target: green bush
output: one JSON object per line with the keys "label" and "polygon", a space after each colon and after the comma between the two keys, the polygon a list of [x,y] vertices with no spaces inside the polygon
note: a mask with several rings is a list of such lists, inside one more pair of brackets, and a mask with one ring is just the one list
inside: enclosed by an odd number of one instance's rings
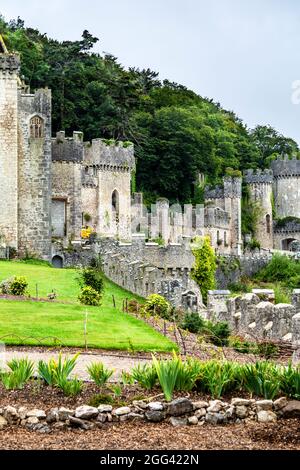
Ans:
{"label": "green bush", "polygon": [[215,323],[211,321],[206,321],[205,324],[205,330],[204,330],[210,341],[212,343],[217,346],[228,346],[230,333],[230,329],[228,323],[226,322],[219,322]]}
{"label": "green bush", "polygon": [[165,397],[166,401],[171,401],[176,384],[178,374],[180,365],[179,357],[174,353],[173,358],[166,360],[157,360],[153,355],[153,363],[157,373],[159,383],[161,387]]}
{"label": "green bush", "polygon": [[91,397],[88,403],[89,406],[92,406],[97,408],[100,406],[98,405],[105,404],[112,405],[114,404],[114,400],[112,396],[108,394],[104,394],[100,393],[102,394],[96,394]]}
{"label": "green bush", "polygon": [[257,362],[254,364],[244,364],[240,369],[241,376],[243,388],[244,388],[252,395],[263,397],[267,399],[273,400],[279,393],[280,387],[280,376],[279,371],[277,366],[271,363],[267,362]]}
{"label": "green bush", "polygon": [[275,356],[278,352],[278,346],[275,344],[269,341],[261,341],[256,343],[254,349],[253,348],[253,353],[263,357],[267,360]]}
{"label": "green bush", "polygon": [[281,368],[280,381],[280,389],[282,393],[291,398],[298,400],[300,399],[300,366],[293,368],[291,363],[286,367]]}
{"label": "green bush", "polygon": [[202,363],[202,369],[200,373],[200,379],[197,383],[197,388],[207,393],[207,392],[214,398],[218,399],[225,394],[237,388],[240,384],[240,367],[238,364],[230,362],[221,362],[213,360]]}
{"label": "green bush", "polygon": [[90,364],[87,369],[91,378],[93,379],[97,386],[102,386],[106,384],[106,383],[112,375],[114,371],[109,369],[105,368],[103,363],[101,362],[94,363],[95,363]]}
{"label": "green bush", "polygon": [[99,306],[101,305],[102,295],[96,291],[96,290],[89,286],[87,286],[82,288],[78,298],[81,304],[85,305],[94,306]]}
{"label": "green bush", "polygon": [[92,288],[97,292],[102,295],[104,288],[104,283],[102,274],[100,270],[92,268],[85,268],[79,272],[79,283],[82,289],[83,288],[87,286]]}
{"label": "green bush", "polygon": [[69,376],[75,367],[76,363],[79,353],[73,356],[73,358],[68,358],[62,359],[62,354],[60,353],[57,362],[55,359],[51,359],[47,362],[41,360],[38,364],[38,373],[41,379],[43,379],[46,384],[50,386],[56,386],[60,383],[62,383],[67,380]]}
{"label": "green bush", "polygon": [[168,301],[163,297],[157,294],[153,294],[147,297],[144,309],[145,313],[147,313],[151,315],[158,315],[162,318],[167,319],[169,319],[170,309],[170,305]]}
{"label": "green bush", "polygon": [[20,276],[15,276],[15,277],[8,279],[4,281],[0,284],[0,293],[6,295],[22,296],[26,295],[28,284],[26,277]]}
{"label": "green bush", "polygon": [[[201,376],[202,369],[199,361],[192,358],[188,358],[184,363],[179,356],[178,361],[178,372],[175,385],[175,390],[182,391],[189,391],[193,390],[197,381]],[[176,356],[174,359],[176,360]]]}
{"label": "green bush", "polygon": [[260,280],[260,281],[273,283],[282,282],[283,285],[289,288],[296,288],[299,286],[300,272],[300,263],[292,258],[285,255],[275,254],[270,262],[256,275],[256,279]]}
{"label": "green bush", "polygon": [[184,320],[182,324],[182,328],[192,333],[199,333],[205,326],[205,322],[201,316],[198,313],[194,312],[192,313],[186,313]]}
{"label": "green bush", "polygon": [[26,278],[27,277],[21,276],[14,278],[10,286],[10,292],[12,295],[19,296],[23,296],[27,293],[26,292],[28,286],[28,282]]}
{"label": "green bush", "polygon": [[237,336],[230,336],[228,340],[228,345],[237,351],[237,352],[245,354],[252,353],[254,352],[254,348],[256,348],[256,344],[248,341],[245,341],[244,339]]}
{"label": "green bush", "polygon": [[131,372],[132,372],[132,376],[134,380],[138,382],[139,385],[148,390],[151,390],[156,385],[158,378],[156,369],[154,365],[155,364],[142,364],[144,365],[139,364],[133,368]]}
{"label": "green bush", "polygon": [[192,270],[192,277],[198,284],[202,294],[204,303],[208,302],[207,301],[208,291],[214,289],[216,285],[215,275],[217,266],[216,261],[216,256],[211,244],[209,237],[196,237],[193,241],[192,248],[192,252],[195,258],[195,263]]}
{"label": "green bush", "polygon": [[7,364],[11,371],[9,372],[4,372],[0,374],[0,379],[4,387],[9,390],[19,389],[23,389],[25,384],[30,380],[33,375],[34,369],[34,363],[26,358],[24,359],[14,359],[8,362]]}
{"label": "green bush", "polygon": [[57,387],[62,390],[62,391],[65,396],[69,396],[73,397],[76,396],[81,393],[81,392],[83,388],[83,382],[80,380],[76,378],[70,380],[63,378],[57,382]]}

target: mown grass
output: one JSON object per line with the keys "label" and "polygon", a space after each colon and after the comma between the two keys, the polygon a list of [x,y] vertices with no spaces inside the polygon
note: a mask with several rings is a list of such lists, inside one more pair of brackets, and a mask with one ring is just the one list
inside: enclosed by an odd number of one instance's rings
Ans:
{"label": "mown grass", "polygon": [[[39,297],[44,298],[53,290],[58,294],[57,302],[12,301],[8,300],[0,300],[0,340],[8,344],[43,345],[49,345],[60,344],[64,346],[84,347],[84,319],[86,311],[88,312],[87,341],[89,347],[138,351],[170,351],[177,348],[173,343],[161,335],[145,323],[122,312],[122,304],[125,299],[139,298],[117,286],[105,278],[105,290],[101,307],[85,307],[80,305],[77,300],[79,286],[76,281],[77,273],[76,269],[55,269],[51,267],[17,262],[0,262],[0,282],[9,277],[16,275],[26,276],[29,283],[29,292],[32,297],[36,297],[36,286],[37,284]],[[114,297],[117,306],[114,308],[112,296]]]}

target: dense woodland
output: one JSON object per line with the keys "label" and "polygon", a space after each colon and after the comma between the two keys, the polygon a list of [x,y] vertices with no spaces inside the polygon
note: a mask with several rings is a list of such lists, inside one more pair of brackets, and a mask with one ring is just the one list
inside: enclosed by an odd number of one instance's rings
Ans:
{"label": "dense woodland", "polygon": [[100,55],[93,52],[93,46],[100,40],[84,30],[81,40],[59,42],[36,30],[26,27],[20,18],[7,22],[0,15],[0,30],[10,51],[19,51],[22,61],[21,76],[32,90],[43,87],[51,88],[53,96],[53,134],[59,130],[65,130],[68,135],[74,130],[84,130],[85,140],[101,137],[108,139],[131,141],[135,144],[137,163],[136,183],[137,189],[144,192],[149,203],[159,196],[167,197],[172,202],[202,202],[203,189],[197,182],[199,173],[204,173],[208,184],[218,183],[226,169],[243,170],[247,168],[266,168],[272,159],[283,152],[289,155],[298,154],[299,150],[296,142],[279,134],[276,130],[268,126],[259,126],[250,131],[233,112],[224,110],[220,104],[198,95],[180,84],[160,80],[157,72],[135,68],[127,70],[119,63],[117,58],[110,54]]}

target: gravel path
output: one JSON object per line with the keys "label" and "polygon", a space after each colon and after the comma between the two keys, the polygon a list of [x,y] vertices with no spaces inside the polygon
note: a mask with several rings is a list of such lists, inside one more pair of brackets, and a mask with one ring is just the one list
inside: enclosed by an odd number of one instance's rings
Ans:
{"label": "gravel path", "polygon": [[[97,354],[91,354],[81,353],[78,358],[75,368],[71,376],[76,376],[84,380],[88,379],[87,366],[91,363],[101,361],[107,367],[114,370],[111,380],[116,381],[120,379],[122,370],[129,371],[133,367],[139,363],[143,364],[151,360],[137,357],[119,356],[112,354],[105,354],[101,353]],[[6,362],[14,358],[14,359],[27,358],[31,360],[36,364],[41,360],[48,361],[52,358],[58,359],[59,353],[57,352],[42,352],[36,351],[32,352],[28,351],[10,350],[10,349],[4,352],[0,352],[0,369],[5,367]],[[72,357],[73,354],[62,353],[63,358],[66,357]]]}

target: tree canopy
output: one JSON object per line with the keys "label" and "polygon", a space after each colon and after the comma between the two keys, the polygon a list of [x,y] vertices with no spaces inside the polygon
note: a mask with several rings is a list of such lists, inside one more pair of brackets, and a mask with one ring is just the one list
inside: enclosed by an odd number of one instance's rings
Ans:
{"label": "tree canopy", "polygon": [[149,201],[158,196],[168,197],[171,202],[199,202],[203,193],[198,187],[199,173],[204,173],[208,183],[218,183],[228,166],[234,170],[243,170],[249,168],[265,168],[274,157],[283,152],[290,155],[300,152],[296,142],[281,135],[269,126],[259,126],[251,132],[233,112],[224,110],[220,104],[198,95],[182,85],[158,78],[158,73],[148,69],[142,70],[133,67],[126,70],[112,54],[101,55],[93,52],[93,47],[100,40],[85,30],[80,40],[59,42],[34,29],[26,27],[20,18],[7,22],[0,15],[0,29],[10,50],[19,52],[21,56],[21,73],[23,80],[33,89],[47,87],[52,89],[53,103],[53,133],[64,129],[69,134],[74,130],[84,131],[85,140],[101,137],[108,139],[130,140],[135,144],[137,163],[137,189],[145,192]]}

